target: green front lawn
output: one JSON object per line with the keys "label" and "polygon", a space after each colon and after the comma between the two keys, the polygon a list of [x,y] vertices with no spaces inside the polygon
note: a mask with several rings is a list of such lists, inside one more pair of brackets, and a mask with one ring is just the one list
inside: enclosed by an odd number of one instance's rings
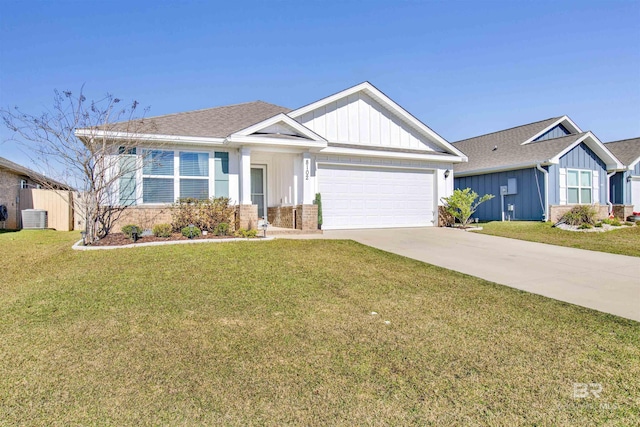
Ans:
{"label": "green front lawn", "polygon": [[553,228],[551,223],[520,221],[504,222],[496,221],[482,224],[483,230],[477,232],[479,233],[562,246],[633,256],[640,256],[640,226],[622,228],[605,232],[575,232]]}
{"label": "green front lawn", "polygon": [[[167,246],[78,253],[69,249],[79,233],[24,231],[0,234],[3,262],[0,290],[0,425],[355,425],[378,424],[401,425],[632,425],[640,418],[640,325],[636,322],[551,300],[387,253],[349,241],[293,240]],[[574,383],[580,396],[587,382],[602,386],[600,397],[574,398]]]}

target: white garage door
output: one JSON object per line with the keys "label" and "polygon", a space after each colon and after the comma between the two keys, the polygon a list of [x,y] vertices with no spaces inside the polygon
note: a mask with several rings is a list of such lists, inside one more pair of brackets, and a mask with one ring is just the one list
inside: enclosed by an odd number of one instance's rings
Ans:
{"label": "white garage door", "polygon": [[434,211],[434,172],[417,170],[348,166],[324,165],[320,164],[318,171],[319,188],[322,198],[323,220],[323,229],[377,228],[427,226],[433,225]]}
{"label": "white garage door", "polygon": [[640,180],[636,179],[631,182],[632,198],[632,203],[634,207],[633,210],[635,212],[640,212]]}

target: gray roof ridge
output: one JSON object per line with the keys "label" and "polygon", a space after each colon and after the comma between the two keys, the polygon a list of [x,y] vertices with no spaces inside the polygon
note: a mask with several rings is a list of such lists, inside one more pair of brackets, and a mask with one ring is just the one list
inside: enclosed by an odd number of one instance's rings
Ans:
{"label": "gray roof ridge", "polygon": [[604,142],[604,144],[611,144],[621,142],[625,142],[640,139],[640,136],[635,137],[629,138],[628,138],[620,140],[616,140],[612,141]]}
{"label": "gray roof ridge", "polygon": [[553,117],[521,125],[515,126],[505,129],[475,136],[452,142],[452,144],[456,144],[462,142],[478,138],[500,133],[527,126],[551,120],[556,120],[561,118],[565,116],[559,116],[557,117]]}
{"label": "gray roof ridge", "polygon": [[176,116],[183,115],[200,112],[222,108],[232,107],[251,104],[259,103],[271,105],[280,108],[291,111],[293,111],[287,107],[284,107],[279,105],[270,103],[260,100],[251,101],[245,102],[226,105],[222,105],[218,106],[199,109],[187,111],[171,113],[155,116],[144,117],[137,120],[145,120],[163,118],[172,116]]}

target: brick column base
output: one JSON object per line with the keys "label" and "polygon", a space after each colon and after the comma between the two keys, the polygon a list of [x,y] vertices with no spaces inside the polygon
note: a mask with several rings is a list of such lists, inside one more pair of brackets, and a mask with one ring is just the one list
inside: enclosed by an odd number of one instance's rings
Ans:
{"label": "brick column base", "polygon": [[318,230],[318,206],[311,204],[309,205],[300,205],[296,206],[296,228],[300,230],[309,231],[314,230]]}
{"label": "brick column base", "polygon": [[633,215],[633,210],[634,206],[632,205],[613,205],[613,213],[615,217],[621,220],[626,221],[628,217]]}
{"label": "brick column base", "polygon": [[[562,217],[566,213],[574,207],[580,205],[553,205],[549,207],[550,213],[550,221],[554,223],[558,222]],[[596,219],[600,220],[608,218],[608,205],[593,205],[597,213]]]}
{"label": "brick column base", "polygon": [[258,224],[258,205],[239,205],[238,209],[239,215],[239,227],[248,230],[252,229],[256,229]]}

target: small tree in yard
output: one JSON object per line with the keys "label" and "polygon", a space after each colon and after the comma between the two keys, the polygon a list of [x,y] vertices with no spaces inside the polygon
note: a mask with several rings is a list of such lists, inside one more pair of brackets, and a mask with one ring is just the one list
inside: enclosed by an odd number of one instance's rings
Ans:
{"label": "small tree in yard", "polygon": [[441,199],[445,205],[446,211],[459,221],[464,228],[469,223],[472,215],[477,209],[479,205],[495,197],[494,195],[486,194],[476,201],[476,199],[480,196],[469,188],[463,189],[465,190],[456,189],[451,196]]}
{"label": "small tree in yard", "polygon": [[[110,94],[97,101],[88,101],[81,91],[77,96],[68,91],[55,91],[53,109],[38,115],[24,113],[18,107],[0,110],[4,124],[14,132],[13,141],[25,145],[34,155],[34,160],[40,167],[78,191],[76,198],[76,211],[85,221],[88,242],[107,236],[115,223],[129,203],[121,203],[123,190],[132,187],[120,182],[121,178],[129,178],[144,165],[144,157],[135,151],[139,143],[137,135],[148,132],[150,124],[136,116],[138,101],[126,105]],[[42,182],[43,187],[47,188],[47,182]]]}

